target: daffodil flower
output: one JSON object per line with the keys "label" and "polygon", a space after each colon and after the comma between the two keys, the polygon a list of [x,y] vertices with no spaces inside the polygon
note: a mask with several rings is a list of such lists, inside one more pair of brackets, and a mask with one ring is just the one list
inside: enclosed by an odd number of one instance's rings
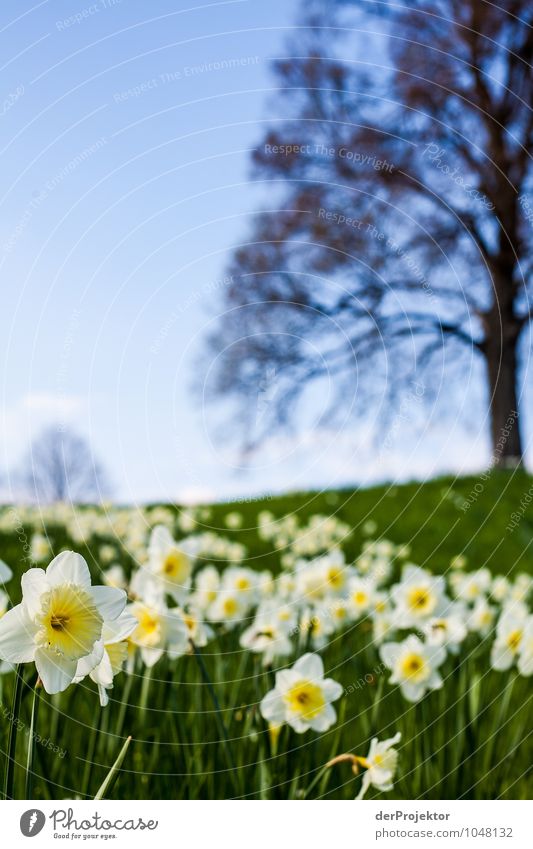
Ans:
{"label": "daffodil flower", "polygon": [[189,648],[189,632],[182,615],[178,609],[169,610],[162,600],[153,600],[149,603],[138,601],[128,606],[128,612],[136,619],[137,625],[131,636],[131,641],[139,648],[142,659],[145,665],[150,669],[166,653],[172,658],[176,658],[186,653]]}
{"label": "daffodil flower", "polygon": [[367,758],[359,758],[359,762],[364,769],[361,789],[356,798],[358,800],[362,799],[371,785],[381,792],[389,792],[393,787],[393,779],[397,769],[398,753],[394,746],[402,739],[399,731],[394,737],[381,741],[376,738],[372,739]]}
{"label": "daffodil flower", "polygon": [[188,605],[186,610],[182,612],[182,616],[188,631],[189,640],[198,648],[205,647],[209,641],[213,638],[214,634],[213,629],[203,621],[201,612],[192,605]]}
{"label": "daffodil flower", "polygon": [[368,755],[364,757],[349,753],[339,755],[333,758],[326,764],[326,768],[330,768],[336,764],[347,763],[351,765],[354,775],[359,775],[361,768],[365,770],[363,776],[361,789],[355,800],[362,800],[371,784],[381,792],[390,791],[393,787],[393,780],[397,767],[398,753],[394,746],[401,738],[401,733],[399,732],[393,737],[380,742],[377,737],[372,739]]}
{"label": "daffodil flower", "polygon": [[101,586],[92,587],[88,566],[81,555],[67,550],[53,559],[46,571],[34,567],[22,575],[22,602],[7,612],[0,620],[0,659],[14,664],[34,662],[45,690],[49,693],[62,692],[73,682],[79,661],[84,658],[88,669],[94,668],[102,659],[104,648],[101,638],[104,621],[116,619],[124,609],[127,600],[124,590]]}
{"label": "daffodil flower", "polygon": [[443,681],[437,670],[446,658],[446,652],[441,646],[424,643],[414,635],[410,635],[401,643],[386,643],[381,646],[380,652],[381,660],[393,671],[389,682],[398,684],[403,695],[407,700],[415,702],[421,699],[427,691],[434,690],[442,687]]}
{"label": "daffodil flower", "polygon": [[162,592],[169,594],[177,603],[183,603],[189,591],[193,566],[191,557],[182,544],[178,544],[173,538],[167,527],[159,525],[152,530],[148,548],[148,556],[147,575],[161,585]]}
{"label": "daffodil flower", "polygon": [[467,617],[467,624],[470,631],[484,636],[488,634],[492,627],[496,616],[496,608],[490,605],[485,597],[481,596],[475,602]]}
{"label": "daffodil flower", "polygon": [[493,668],[499,671],[504,671],[510,668],[515,662],[520,654],[524,632],[528,619],[528,611],[525,605],[519,601],[504,608],[496,626],[496,638],[491,650],[491,663]]}
{"label": "daffodil flower", "polygon": [[522,639],[520,645],[517,663],[517,667],[520,674],[525,677],[533,674],[533,615],[529,615],[525,623],[523,630]]}
{"label": "daffodil flower", "polygon": [[223,624],[227,627],[234,627],[240,623],[246,615],[249,608],[249,600],[239,592],[231,589],[221,589],[216,598],[209,608],[207,614],[210,621]]}
{"label": "daffodil flower", "polygon": [[277,615],[277,605],[267,603],[258,610],[253,624],[242,633],[240,640],[240,646],[252,652],[261,654],[263,659],[263,666],[270,666],[275,658],[289,655],[292,650],[292,644],[289,638],[290,622],[282,622]]}
{"label": "daffodil flower", "polygon": [[447,649],[451,654],[458,654],[460,646],[467,635],[468,631],[465,621],[465,612],[463,606],[459,602],[452,605],[449,612],[444,616],[431,618],[423,625],[421,630],[425,637],[427,644],[440,645]]}
{"label": "daffodil flower", "polygon": [[435,576],[425,570],[413,565],[406,565],[403,570],[401,582],[392,587],[391,596],[395,606],[395,617],[398,628],[407,628],[421,624],[431,618],[443,615],[449,603],[444,593],[445,589],[445,579],[441,576]]}
{"label": "daffodil flower", "polygon": [[321,658],[317,654],[306,653],[296,662],[292,668],[280,671],[276,675],[275,687],[265,695],[260,705],[260,710],[264,719],[268,721],[270,726],[279,726],[286,722],[298,733],[303,733],[309,729],[320,732],[326,731],[336,720],[336,713],[331,703],[342,695],[342,686],[332,679],[324,678],[324,670]]}
{"label": "daffodil flower", "polygon": [[193,605],[203,611],[206,611],[209,607],[216,599],[220,584],[220,576],[216,568],[212,565],[208,565],[196,573],[195,578],[195,590],[191,598]]}
{"label": "daffodil flower", "polygon": [[92,668],[90,663],[85,659],[80,660],[77,667],[75,682],[79,684],[87,675],[97,684],[101,707],[107,706],[109,699],[107,691],[113,687],[114,678],[122,669],[127,659],[128,651],[128,644],[127,640],[137,626],[138,621],[125,610],[118,618],[112,621],[104,622],[102,630],[103,655],[96,667]]}

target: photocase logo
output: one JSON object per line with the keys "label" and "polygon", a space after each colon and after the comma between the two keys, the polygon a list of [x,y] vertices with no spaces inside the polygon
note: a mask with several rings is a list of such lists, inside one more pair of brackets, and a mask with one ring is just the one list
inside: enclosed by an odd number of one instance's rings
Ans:
{"label": "photocase logo", "polygon": [[23,835],[27,837],[31,837],[35,836],[41,832],[45,824],[46,820],[45,814],[41,811],[37,809],[30,809],[21,816],[20,823],[20,829]]}

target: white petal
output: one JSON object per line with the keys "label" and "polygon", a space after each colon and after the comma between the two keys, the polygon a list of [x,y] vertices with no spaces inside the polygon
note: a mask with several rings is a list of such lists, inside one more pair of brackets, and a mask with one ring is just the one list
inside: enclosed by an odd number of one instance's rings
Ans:
{"label": "white petal", "polygon": [[504,671],[508,669],[513,665],[514,659],[514,654],[507,646],[507,645],[496,642],[492,645],[491,658],[491,663],[494,669],[500,671]]}
{"label": "white petal", "polygon": [[106,644],[118,643],[128,638],[134,631],[138,624],[138,620],[131,615],[125,610],[118,618],[112,621],[105,621],[102,632],[102,641]]}
{"label": "white petal", "polygon": [[124,590],[118,588],[103,586],[94,586],[90,591],[94,601],[100,613],[104,620],[116,620],[124,610],[127,602],[127,596]]}
{"label": "white petal", "polygon": [[396,744],[401,740],[402,734],[401,732],[397,732],[394,736],[383,741],[381,741],[381,745],[384,749],[388,749]]}
{"label": "white petal", "polygon": [[310,729],[310,725],[300,717],[296,715],[291,715],[287,717],[287,722],[296,732],[300,734],[304,733]]}
{"label": "white petal", "polygon": [[433,673],[427,683],[428,689],[434,690],[442,688],[443,684],[443,680],[438,672],[433,672]]}
{"label": "white petal", "polygon": [[432,646],[427,646],[427,654],[430,661],[431,666],[435,668],[441,665],[445,661],[446,657],[446,651],[443,647],[431,645]]}
{"label": "white petal", "polygon": [[108,686],[112,686],[113,682],[113,671],[109,657],[105,651],[99,664],[91,671],[90,676],[94,682],[105,687]]}
{"label": "white petal", "polygon": [[167,527],[162,525],[158,525],[153,530],[150,539],[148,549],[149,558],[151,562],[156,568],[165,557],[169,548],[175,544],[171,534]]}
{"label": "white petal", "polygon": [[273,689],[264,696],[260,704],[260,712],[264,719],[275,725],[281,725],[285,719],[285,707],[281,697],[277,689]]}
{"label": "white petal", "polygon": [[50,588],[44,570],[39,568],[31,568],[22,575],[21,585],[24,602],[27,607],[30,616],[35,618],[41,611],[41,598]]}
{"label": "white petal", "polygon": [[336,721],[336,713],[333,707],[328,704],[321,713],[320,715],[309,721],[309,724],[312,729],[318,732],[323,732],[329,729]]}
{"label": "white petal", "polygon": [[363,775],[361,788],[359,794],[356,796],[356,800],[362,800],[371,782],[370,776],[368,771],[365,771],[364,775]]}
{"label": "white petal", "polygon": [[403,695],[407,700],[412,702],[416,702],[420,700],[424,694],[424,689],[422,685],[410,683],[403,682],[400,687],[401,691]]}
{"label": "white petal", "polygon": [[89,674],[101,661],[104,653],[104,645],[102,640],[98,640],[95,644],[92,652],[78,661],[76,673],[77,677],[81,676],[82,678]]}
{"label": "white petal", "polygon": [[65,659],[46,649],[38,649],[35,654],[35,662],[38,674],[41,679],[45,691],[50,694],[55,694],[64,691],[74,680],[76,673],[77,662]]}
{"label": "white petal", "polygon": [[343,693],[343,688],[341,684],[337,682],[332,679],[325,679],[321,685],[325,696],[328,702],[336,701]]}
{"label": "white petal", "polygon": [[529,653],[529,654],[524,653],[524,654],[520,656],[517,663],[517,667],[519,672],[522,676],[527,677],[533,674],[533,654]]}
{"label": "white petal", "polygon": [[276,689],[282,694],[286,692],[295,684],[300,681],[302,676],[298,672],[293,669],[285,669],[276,673],[276,680],[275,678]]}
{"label": "white petal", "polygon": [[109,697],[106,689],[103,685],[99,684],[98,689],[101,707],[106,707],[109,702]]}
{"label": "white petal", "polygon": [[386,666],[392,669],[394,666],[399,653],[400,647],[399,643],[386,643],[381,646],[380,651],[380,656],[382,660]]}
{"label": "white petal", "polygon": [[46,576],[50,584],[54,586],[70,583],[87,588],[91,586],[91,579],[89,569],[85,560],[80,554],[70,551],[62,552],[52,560],[46,571]]}
{"label": "white petal", "polygon": [[315,681],[322,679],[324,674],[324,669],[322,660],[319,655],[312,653],[307,653],[298,659],[293,668],[295,670],[297,670],[300,675]]}
{"label": "white petal", "polygon": [[0,584],[5,584],[11,579],[13,575],[12,571],[9,567],[4,561],[0,560]]}
{"label": "white petal", "polygon": [[0,659],[13,663],[25,663],[33,661],[36,648],[34,639],[38,629],[30,618],[24,604],[19,604],[4,614],[0,619]]}
{"label": "white petal", "polygon": [[164,654],[164,649],[149,648],[141,647],[140,651],[142,659],[145,665],[149,668],[153,667],[157,662]]}

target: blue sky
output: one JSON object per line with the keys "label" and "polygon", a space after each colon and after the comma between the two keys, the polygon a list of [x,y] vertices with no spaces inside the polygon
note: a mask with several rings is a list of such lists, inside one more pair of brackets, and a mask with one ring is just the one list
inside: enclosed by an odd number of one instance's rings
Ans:
{"label": "blue sky", "polygon": [[[12,466],[45,423],[61,421],[86,434],[111,472],[117,498],[124,500],[218,498],[305,487],[424,475],[447,469],[466,470],[482,466],[487,456],[486,437],[431,420],[413,403],[382,452],[372,448],[371,427],[344,427],[318,433],[311,427],[291,438],[275,435],[246,469],[216,434],[210,413],[194,400],[190,387],[203,379],[194,366],[208,322],[215,317],[215,294],[222,285],[230,247],[246,233],[246,219],[266,194],[249,183],[249,152],[261,138],[262,124],[276,114],[275,80],[271,74],[270,59],[281,55],[298,6],[289,0],[241,0],[219,3],[113,0],[26,3],[9,0],[1,8],[2,104],[0,108],[1,191],[0,250],[3,307],[0,316],[0,336],[3,352],[1,432],[4,470]],[[419,423],[421,434],[406,447],[404,437]]]}

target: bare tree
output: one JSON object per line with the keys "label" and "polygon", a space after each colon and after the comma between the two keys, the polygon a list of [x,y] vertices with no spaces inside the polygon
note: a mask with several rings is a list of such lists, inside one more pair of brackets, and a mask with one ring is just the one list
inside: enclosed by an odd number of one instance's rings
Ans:
{"label": "bare tree", "polygon": [[[529,352],[533,222],[531,145],[533,138],[533,7],[528,0],[510,0],[502,7],[487,0],[412,0],[391,4],[344,0],[309,0],[304,24],[288,58],[275,63],[279,80],[278,115],[253,155],[256,178],[271,183],[269,203],[254,216],[250,237],[234,253],[230,270],[234,281],[224,289],[221,317],[209,339],[211,393],[235,401],[246,429],[255,411],[249,401],[267,372],[275,372],[277,387],[263,421],[265,432],[291,419],[303,392],[311,381],[333,381],[333,409],[355,400],[356,411],[367,414],[372,398],[391,401],[414,379],[425,385],[427,400],[445,392],[457,406],[458,389],[473,366],[485,391],[495,465],[518,465],[523,456],[519,422],[519,343]],[[376,12],[369,26],[368,9]]]}
{"label": "bare tree", "polygon": [[49,426],[34,441],[18,476],[25,494],[41,503],[68,502],[96,502],[109,493],[109,484],[102,466],[94,457],[87,441],[75,433],[56,426]]}

